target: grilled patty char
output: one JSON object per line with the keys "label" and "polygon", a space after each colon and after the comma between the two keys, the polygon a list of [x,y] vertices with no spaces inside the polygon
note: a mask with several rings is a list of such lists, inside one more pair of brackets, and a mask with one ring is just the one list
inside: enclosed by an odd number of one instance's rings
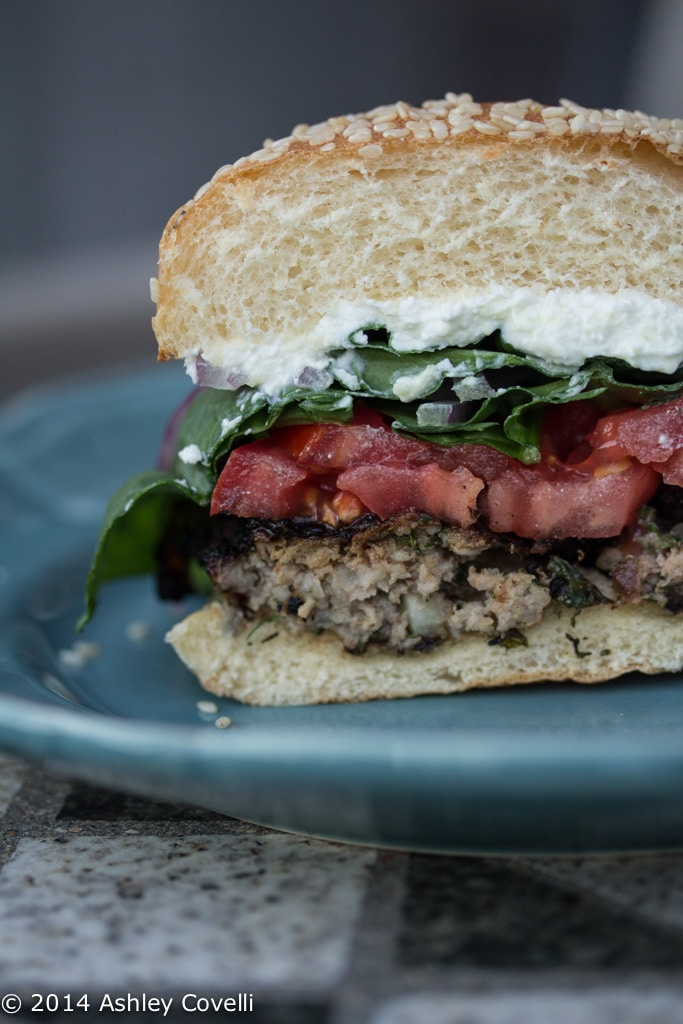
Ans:
{"label": "grilled patty char", "polygon": [[679,503],[673,501],[670,488],[662,487],[653,504],[642,511],[636,528],[613,542],[534,542],[493,534],[478,524],[468,530],[446,526],[426,516],[407,514],[382,522],[369,515],[340,530],[301,520],[270,523],[224,515],[209,517],[205,510],[180,505],[162,546],[159,583],[162,596],[177,598],[189,590],[188,564],[198,560],[223,598],[246,620],[275,616],[294,630],[333,631],[347,651],[358,654],[374,646],[402,653],[424,649],[465,634],[479,634],[491,642],[524,643],[524,630],[540,620],[546,608],[554,602],[577,609],[601,602],[632,603],[650,599],[674,612],[683,609],[683,515]]}

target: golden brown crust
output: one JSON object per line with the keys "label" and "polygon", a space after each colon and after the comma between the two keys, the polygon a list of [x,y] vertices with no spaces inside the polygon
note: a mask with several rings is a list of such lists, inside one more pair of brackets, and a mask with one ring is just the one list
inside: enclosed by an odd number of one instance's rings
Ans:
{"label": "golden brown crust", "polygon": [[[312,332],[334,299],[346,298],[366,280],[371,293],[381,279],[390,288],[406,277],[406,268],[381,254],[391,252],[391,237],[373,240],[355,215],[368,219],[362,204],[375,201],[375,189],[383,175],[397,173],[409,191],[418,153],[425,173],[443,177],[443,189],[465,188],[460,213],[453,210],[448,230],[458,245],[467,240],[469,203],[477,199],[474,170],[487,170],[480,197],[485,205],[506,189],[514,200],[525,190],[544,195],[522,279],[509,280],[505,270],[495,269],[496,281],[516,285],[532,278],[548,287],[603,287],[608,292],[640,284],[641,267],[653,267],[643,283],[644,292],[672,294],[670,284],[662,274],[662,256],[643,251],[641,243],[652,246],[642,193],[655,191],[656,219],[676,219],[681,188],[679,167],[683,164],[683,120],[659,119],[637,112],[586,109],[566,100],[551,108],[530,100],[513,103],[475,103],[469,95],[450,95],[417,108],[401,102],[360,115],[336,117],[315,126],[299,125],[287,138],[267,143],[262,150],[218,170],[209,183],[172,216],[161,239],[157,314],[154,321],[161,359],[202,354],[205,340],[214,355],[206,358],[223,365],[239,354],[234,347],[259,345],[268,331],[287,345],[289,324],[293,335]],[[439,266],[424,263],[426,280],[448,290],[468,285],[465,272],[419,218],[424,212],[401,203],[407,219],[396,221],[396,242],[411,238],[410,218],[418,224],[426,253],[438,253]],[[343,277],[320,246],[320,204],[304,201],[320,187],[341,218],[331,225],[330,243],[339,253],[340,239],[351,239],[348,250],[363,248],[364,266],[354,286],[352,266]],[[573,204],[584,212],[590,197],[596,209],[597,231],[616,250],[598,254],[592,239],[566,237],[564,248],[544,237],[544,223],[568,231],[575,215],[561,216]],[[514,249],[509,238],[498,237],[499,211],[478,210],[485,273],[497,261],[496,247]],[[604,267],[616,266],[611,280],[590,269],[584,248]],[[575,200],[562,193],[561,182],[579,174]],[[471,280],[482,281],[481,268],[468,252]],[[276,278],[296,263],[297,278]],[[363,187],[350,181],[351,172],[366,179]],[[313,223],[309,244],[296,247]],[[607,170],[597,187],[590,174]],[[436,185],[425,203],[439,202]],[[341,252],[340,260],[352,265],[356,259]],[[353,207],[353,217],[342,211],[345,203]],[[608,196],[618,194],[624,201],[611,203]],[[544,170],[546,152],[553,166]],[[666,227],[660,249],[668,245]]]}
{"label": "golden brown crust", "polygon": [[551,146],[561,139],[565,145],[573,140],[592,138],[606,141],[610,146],[648,144],[677,164],[683,164],[683,119],[658,118],[638,111],[587,108],[565,99],[553,107],[528,99],[510,102],[475,102],[469,94],[448,93],[443,100],[427,101],[419,108],[400,101],[362,114],[338,116],[312,126],[302,124],[295,127],[291,135],[277,141],[266,140],[262,149],[216,171],[212,178],[171,218],[164,234],[164,239],[178,227],[181,219],[210,188],[213,182],[226,176],[247,178],[258,176],[265,166],[295,155],[306,157],[316,153],[357,153],[371,155],[364,147],[373,146],[382,149],[409,149],[443,143],[462,145],[489,140],[493,148],[504,143],[516,144],[533,142]]}

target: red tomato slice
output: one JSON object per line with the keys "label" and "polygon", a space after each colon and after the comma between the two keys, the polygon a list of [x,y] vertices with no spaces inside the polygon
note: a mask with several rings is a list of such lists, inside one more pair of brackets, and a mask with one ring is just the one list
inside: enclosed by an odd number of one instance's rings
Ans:
{"label": "red tomato slice", "polygon": [[274,432],[272,436],[298,462],[316,472],[322,472],[370,463],[380,464],[390,462],[425,462],[429,460],[429,449],[435,447],[397,434],[381,420],[376,424],[325,424],[288,428]]}
{"label": "red tomato slice", "polygon": [[483,481],[473,474],[465,466],[460,466],[453,470],[445,470],[434,464],[429,464],[416,471],[422,496],[420,509],[436,519],[463,527],[471,525],[478,516],[477,501],[479,494],[485,486]]}
{"label": "red tomato slice", "polygon": [[490,528],[496,532],[511,532],[530,539],[598,538],[618,535],[635,517],[639,508],[652,497],[660,478],[653,468],[641,464],[619,447],[593,449],[592,442],[612,417],[597,418],[597,412],[588,402],[579,402],[548,408],[544,418],[541,448],[542,458],[538,464],[527,466],[510,459],[506,470],[490,482],[482,503]]}
{"label": "red tomato slice", "polygon": [[485,445],[463,444],[448,447],[415,439],[397,433],[376,414],[375,422],[344,424],[321,424],[279,429],[273,432],[271,438],[299,463],[316,473],[344,469],[355,466],[392,464],[402,463],[414,466],[436,465],[451,471],[461,466],[468,468],[474,475],[486,480],[493,478],[506,468],[509,460],[505,455]]}
{"label": "red tomato slice", "polygon": [[508,456],[490,447],[480,444],[460,444],[449,448],[443,448],[437,445],[429,446],[434,450],[434,461],[444,469],[453,470],[460,466],[467,468],[472,474],[488,483],[507,469],[512,460]]}
{"label": "red tomato slice", "polygon": [[644,464],[667,462],[683,445],[683,396],[659,405],[614,413],[600,419],[588,439],[595,450],[617,459],[625,455],[633,456]]}
{"label": "red tomato slice", "polygon": [[433,464],[417,467],[404,464],[356,465],[343,471],[337,479],[337,486],[354,495],[371,511],[383,519],[408,511],[424,512],[440,520],[461,526],[469,526],[474,522],[477,512],[476,507],[477,497],[485,484],[462,466],[450,472]]}
{"label": "red tomato slice", "polygon": [[526,466],[516,464],[490,483],[483,499],[484,511],[491,529],[496,532],[511,532],[528,539],[600,538],[618,535],[634,518],[639,508],[651,498],[659,483],[659,476],[654,470],[630,458],[608,467],[596,467],[590,475],[585,461],[578,472],[570,468],[560,468],[554,473],[549,472],[546,465]]}
{"label": "red tomato slice", "polygon": [[683,449],[679,449],[665,462],[652,464],[652,468],[662,475],[663,481],[668,484],[683,487]]}
{"label": "red tomato slice", "polygon": [[309,476],[308,472],[269,440],[249,443],[233,451],[218,479],[212,497],[210,513],[228,512],[238,516],[274,520],[290,518],[301,514],[305,510]]}
{"label": "red tomato slice", "polygon": [[210,510],[257,518],[282,519],[303,516],[327,522],[349,521],[369,509],[382,519],[411,510],[425,512],[442,521],[466,527],[476,519],[478,500],[492,530],[534,539],[616,536],[633,520],[639,507],[652,496],[661,478],[683,487],[683,398],[649,409],[625,411],[601,417],[590,403],[581,401],[548,409],[544,421],[540,463],[529,467],[484,445],[461,444],[449,448],[396,434],[379,414],[361,407],[351,424],[318,424],[274,430],[268,440],[250,443],[232,452],[216,486]]}

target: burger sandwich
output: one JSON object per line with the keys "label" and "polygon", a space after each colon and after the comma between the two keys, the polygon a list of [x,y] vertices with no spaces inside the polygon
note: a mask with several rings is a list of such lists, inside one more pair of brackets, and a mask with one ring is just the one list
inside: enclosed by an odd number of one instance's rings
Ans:
{"label": "burger sandwich", "polygon": [[130,572],[156,572],[161,598],[178,599],[209,580],[211,598],[170,630],[167,640],[209,691],[255,704],[313,703],[440,693],[545,680],[602,681],[630,672],[673,672],[683,665],[683,123],[620,110],[590,110],[566,100],[552,107],[529,101],[489,104],[450,94],[416,108],[402,102],[295,131],[219,172],[170,219],[161,240],[154,324],[161,359],[181,358],[195,386],[168,426],[158,467],[129,480],[112,499],[88,583],[88,617],[102,581]]}

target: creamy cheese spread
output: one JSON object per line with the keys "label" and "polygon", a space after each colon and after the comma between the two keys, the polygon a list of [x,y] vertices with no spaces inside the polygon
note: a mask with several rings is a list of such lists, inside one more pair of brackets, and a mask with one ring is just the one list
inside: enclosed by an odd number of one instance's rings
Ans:
{"label": "creamy cheese spread", "polygon": [[178,455],[181,461],[188,465],[195,465],[206,461],[206,457],[197,444],[189,444],[179,451]]}
{"label": "creamy cheese spread", "polygon": [[[186,361],[189,374],[196,380],[200,360],[225,370],[229,377],[273,396],[292,383],[305,383],[312,371],[322,371],[331,366],[331,351],[362,347],[367,341],[363,328],[385,327],[390,334],[390,348],[399,353],[414,353],[474,345],[498,329],[507,343],[519,351],[572,371],[594,356],[620,358],[639,370],[673,373],[683,361],[683,306],[627,288],[617,293],[581,290],[494,286],[486,289],[463,292],[446,299],[408,297],[396,300],[363,299],[339,302],[304,337],[276,337],[257,344],[227,346],[234,357],[230,366],[222,366],[219,358],[227,351],[224,338],[213,346],[207,338],[202,351]],[[413,389],[407,384],[397,397],[410,402]]]}

